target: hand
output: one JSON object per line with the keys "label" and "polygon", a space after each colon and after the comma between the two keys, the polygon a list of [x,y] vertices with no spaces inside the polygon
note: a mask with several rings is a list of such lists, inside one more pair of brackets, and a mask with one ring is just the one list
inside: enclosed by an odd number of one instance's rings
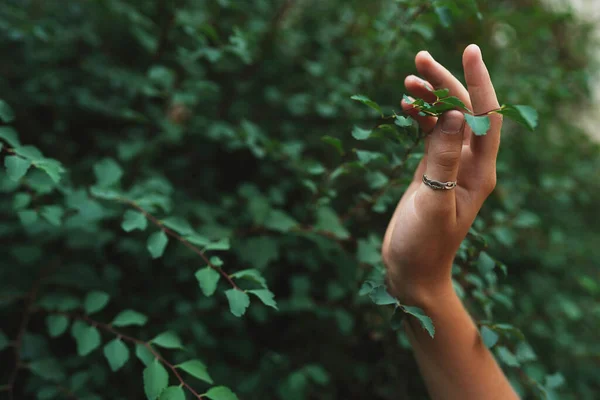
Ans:
{"label": "hand", "polygon": [[[463,114],[458,111],[448,111],[441,118],[421,117],[412,112],[410,105],[403,102],[402,107],[416,118],[424,132],[431,132],[426,139],[425,154],[416,171],[412,182],[400,201],[388,226],[382,248],[383,259],[388,272],[388,283],[390,291],[402,301],[420,301],[441,291],[452,290],[451,273],[453,259],[482,205],[496,185],[496,160],[500,142],[502,116],[497,114],[490,115],[491,128],[485,137],[472,135],[465,123]],[[416,68],[426,81],[414,76],[408,76],[405,81],[406,89],[414,96],[432,102],[435,98],[430,89],[450,89],[450,96],[456,96],[476,114],[485,113],[500,107],[487,69],[478,46],[471,45],[464,51],[463,64],[468,90],[427,52],[420,52],[416,57]],[[457,187],[452,190],[433,190],[422,182],[424,172],[431,179],[444,182],[457,181]]]}

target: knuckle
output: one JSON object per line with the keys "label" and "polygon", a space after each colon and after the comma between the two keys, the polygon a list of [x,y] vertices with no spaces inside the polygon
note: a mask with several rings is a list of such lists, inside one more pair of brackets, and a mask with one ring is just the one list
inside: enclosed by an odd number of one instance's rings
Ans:
{"label": "knuckle", "polygon": [[454,171],[457,165],[460,156],[460,152],[455,150],[443,150],[438,152],[435,156],[435,163],[437,167],[444,172],[449,173]]}

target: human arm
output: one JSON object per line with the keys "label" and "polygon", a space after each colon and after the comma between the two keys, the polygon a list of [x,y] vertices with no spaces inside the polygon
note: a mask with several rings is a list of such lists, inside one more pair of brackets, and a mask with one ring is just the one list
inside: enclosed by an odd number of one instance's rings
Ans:
{"label": "human arm", "polygon": [[[391,292],[404,304],[420,307],[431,317],[436,328],[436,335],[433,339],[413,320],[409,319],[406,328],[422,374],[432,399],[453,399],[470,400],[491,399],[512,400],[518,397],[492,355],[483,343],[476,326],[453,289],[451,275],[453,259],[482,205],[496,185],[496,159],[499,147],[502,119],[501,115],[490,115],[491,127],[486,136],[474,136],[466,126],[463,115],[457,111],[449,111],[438,120],[432,117],[421,117],[413,113],[424,131],[432,133],[427,136],[425,155],[415,173],[413,181],[399,203],[387,229],[382,248],[382,254],[388,273],[388,284]],[[410,94],[433,102],[431,89],[449,89],[451,95],[459,97],[475,114],[483,114],[500,107],[479,47],[472,45],[465,50],[463,60],[467,89],[448,71],[424,51],[416,56],[417,69],[427,82],[411,75],[405,82]],[[433,190],[422,182],[423,174],[440,182],[457,181],[457,187],[451,190]],[[411,114],[411,106],[403,102],[403,108]]]}

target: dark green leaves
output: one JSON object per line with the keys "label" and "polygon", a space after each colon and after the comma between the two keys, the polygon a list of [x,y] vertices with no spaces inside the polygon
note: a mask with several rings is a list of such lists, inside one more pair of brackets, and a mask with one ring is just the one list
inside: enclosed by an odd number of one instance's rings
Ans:
{"label": "dark green leaves", "polygon": [[93,326],[84,323],[80,321],[75,321],[70,332],[76,341],[77,347],[77,353],[81,356],[86,356],[101,345],[101,337],[99,332],[97,328]]}
{"label": "dark green leaves", "polygon": [[249,296],[245,292],[235,289],[230,289],[225,292],[226,296],[228,300],[231,313],[236,317],[240,317],[244,314],[250,303]]}
{"label": "dark green leaves", "polygon": [[50,358],[45,358],[41,359],[35,360],[28,364],[29,370],[34,374],[44,379],[51,381],[58,382],[64,379],[65,375],[63,369],[61,365],[57,360]]}
{"label": "dark green leaves", "polygon": [[496,353],[499,358],[502,362],[504,364],[511,367],[517,367],[521,365],[519,361],[513,353],[507,348],[503,346],[500,346],[496,348]]}
{"label": "dark green leaves", "polygon": [[110,367],[113,372],[119,370],[128,361],[130,354],[129,350],[120,338],[115,338],[104,346],[103,353],[108,362]]}
{"label": "dark green leaves", "polygon": [[389,294],[385,286],[382,285],[377,287],[370,292],[369,295],[374,304],[381,305],[386,305],[397,304],[397,300]]}
{"label": "dark green leaves", "polygon": [[427,316],[421,308],[402,305],[399,306],[403,312],[416,318],[424,329],[425,329],[432,338],[435,336],[435,328],[432,321],[430,317]]}
{"label": "dark green leaves", "polygon": [[67,316],[61,315],[50,315],[46,317],[46,323],[48,330],[50,336],[54,338],[59,336],[63,334],[67,329],[69,324],[69,320]]}
{"label": "dark green leaves", "polygon": [[144,391],[148,400],[154,400],[158,399],[162,392],[168,385],[168,373],[158,359],[154,359],[143,371],[143,375]]}
{"label": "dark green leaves", "polygon": [[223,386],[217,386],[219,387],[214,387],[209,390],[205,395],[208,399],[213,400],[239,400],[237,396],[228,388]]}
{"label": "dark green leaves", "polygon": [[204,363],[199,360],[190,360],[185,362],[178,365],[177,368],[178,368],[197,378],[210,384],[213,384],[213,381],[208,372],[207,368]]}
{"label": "dark green leaves", "polygon": [[108,303],[110,298],[108,294],[104,292],[100,291],[93,291],[88,293],[84,301],[84,311],[88,314],[92,314],[102,310]]}
{"label": "dark green leaves", "polygon": [[363,95],[354,95],[350,97],[353,100],[358,101],[377,111],[379,114],[383,116],[383,113],[381,108],[378,104],[367,97]]}
{"label": "dark green leaves", "polygon": [[482,339],[487,348],[491,348],[497,343],[499,339],[499,335],[491,329],[488,327],[484,325],[481,329],[480,331]]}
{"label": "dark green leaves", "polygon": [[123,175],[123,171],[116,161],[110,158],[106,158],[99,162],[94,165],[94,172],[96,176],[97,186],[101,188],[107,188],[112,186],[118,183]]}
{"label": "dark green leaves", "polygon": [[0,330],[0,351],[4,350],[8,346],[10,342],[8,338],[4,333],[4,332]]}
{"label": "dark green leaves", "polygon": [[469,114],[465,114],[465,119],[467,123],[470,127],[475,135],[479,136],[486,135],[489,130],[491,126],[491,122],[489,116],[473,116]]}
{"label": "dark green leaves", "polygon": [[4,161],[8,177],[14,181],[19,181],[27,172],[31,165],[31,161],[22,158],[18,156],[7,156]]}
{"label": "dark green leaves", "polygon": [[212,296],[216,290],[218,282],[220,278],[220,274],[211,267],[206,267],[199,270],[194,274],[204,295],[207,296]]}
{"label": "dark green leaves", "polygon": [[168,243],[168,238],[166,234],[162,230],[152,234],[148,239],[147,244],[147,248],[151,255],[153,259],[156,259],[162,257]]}
{"label": "dark green leaves", "polygon": [[152,339],[151,343],[164,348],[173,349],[183,349],[183,346],[179,337],[175,333],[171,331],[167,331],[160,334],[153,339]]}
{"label": "dark green leaves", "polygon": [[112,322],[112,325],[117,327],[134,326],[143,326],[147,321],[147,317],[140,313],[133,310],[124,310],[117,315]]}
{"label": "dark green leaves", "polygon": [[248,293],[250,293],[258,297],[263,303],[264,304],[275,309],[278,309],[276,301],[274,299],[274,294],[270,291],[266,289],[262,289],[258,290],[249,290]]}
{"label": "dark green leaves", "polygon": [[372,132],[372,130],[368,129],[363,129],[355,125],[352,132],[352,136],[357,140],[365,140],[369,138]]}
{"label": "dark green leaves", "polygon": [[20,146],[20,142],[17,133],[13,128],[4,126],[0,126],[0,139],[1,139],[5,140],[8,144],[9,146],[16,147]]}
{"label": "dark green leaves", "polygon": [[160,400],[184,400],[186,399],[184,389],[180,386],[170,386],[161,392],[159,399]]}
{"label": "dark green leaves", "polygon": [[537,127],[539,118],[537,111],[533,108],[529,106],[521,105],[504,105],[497,113],[504,115],[509,118],[522,125],[532,131]]}

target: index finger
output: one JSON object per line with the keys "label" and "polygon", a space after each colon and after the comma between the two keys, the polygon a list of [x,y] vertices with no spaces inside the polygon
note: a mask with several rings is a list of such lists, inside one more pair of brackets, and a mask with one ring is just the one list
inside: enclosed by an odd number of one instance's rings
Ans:
{"label": "index finger", "polygon": [[[483,114],[499,108],[499,104],[497,98],[488,70],[483,60],[481,51],[478,46],[473,44],[467,47],[463,56],[463,63],[468,92],[470,96],[474,114]],[[495,166],[496,159],[500,143],[500,135],[502,123],[502,116],[497,114],[490,115],[491,127],[486,136],[477,136],[473,135],[471,139],[471,148],[476,160],[481,161],[485,164]]]}

